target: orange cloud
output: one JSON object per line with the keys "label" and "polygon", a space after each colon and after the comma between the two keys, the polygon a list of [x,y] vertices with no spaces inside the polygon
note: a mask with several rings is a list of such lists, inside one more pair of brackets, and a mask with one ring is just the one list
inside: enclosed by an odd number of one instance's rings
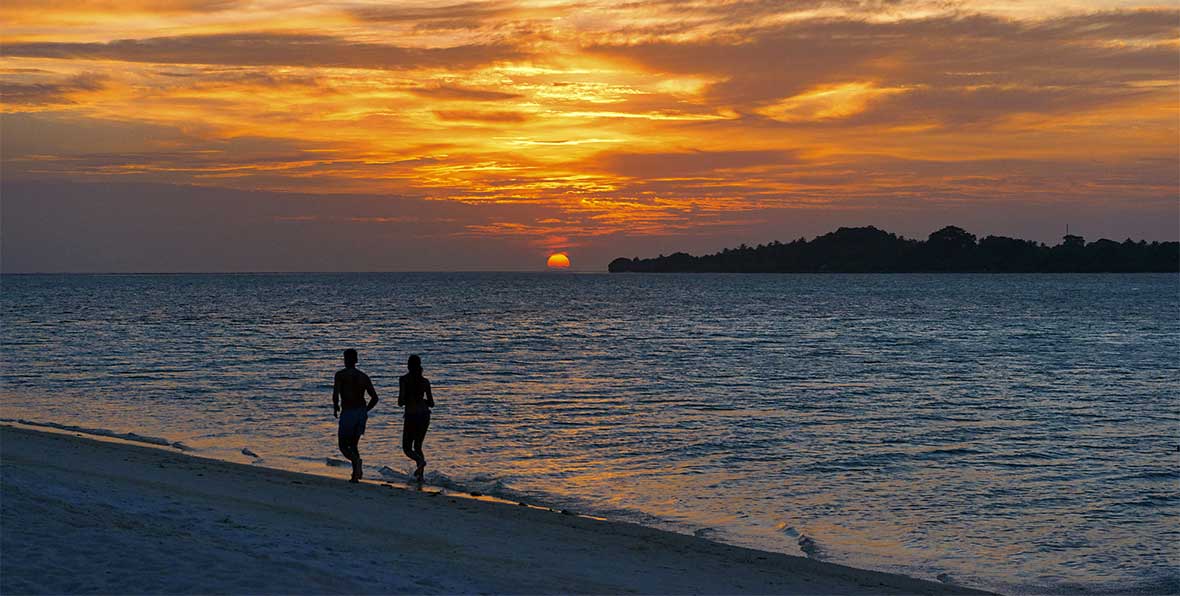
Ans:
{"label": "orange cloud", "polygon": [[607,238],[710,234],[770,220],[779,209],[872,209],[902,201],[1008,210],[1016,196],[1030,204],[1144,206],[1145,213],[1174,198],[1180,57],[1180,11],[1170,8],[1129,9],[1119,0],[1087,12],[1066,1],[950,5],[937,0],[769,2],[746,0],[718,3],[672,0],[620,4],[597,0],[559,2],[353,3],[343,7],[287,4],[284,0],[40,3],[21,0],[0,5],[9,22],[0,44],[0,100],[5,126],[4,178],[112,184],[126,182],[344,194],[389,194],[501,212],[475,221],[437,222],[439,234],[591,247]]}

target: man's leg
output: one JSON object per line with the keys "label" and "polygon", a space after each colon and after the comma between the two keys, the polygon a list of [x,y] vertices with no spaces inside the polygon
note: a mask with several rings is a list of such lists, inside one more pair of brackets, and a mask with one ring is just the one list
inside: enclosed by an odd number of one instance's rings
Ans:
{"label": "man's leg", "polygon": [[341,434],[338,438],[338,446],[340,451],[349,462],[351,463],[356,456],[351,438],[344,434]]}
{"label": "man's leg", "polygon": [[362,462],[359,451],[359,442],[365,431],[367,420],[367,411],[362,409],[359,413],[358,418],[353,429],[353,438],[351,446],[354,455],[353,466],[353,481],[359,481],[363,476],[363,469]]}
{"label": "man's leg", "polygon": [[352,479],[355,481],[361,479],[363,475],[362,461],[359,452],[359,444],[360,436],[358,435],[352,440],[351,447],[353,455],[352,464],[353,462],[353,475]]}
{"label": "man's leg", "polygon": [[359,478],[358,473],[360,459],[357,444],[357,439],[342,434],[339,438],[339,449],[344,456],[352,465],[352,471],[351,480],[355,480]]}
{"label": "man's leg", "polygon": [[338,442],[341,453],[349,460],[352,465],[352,471],[351,480],[354,481],[358,480],[360,476],[360,459],[358,446],[360,435],[357,431],[357,426],[350,413],[347,411],[341,414],[341,421],[338,433]]}

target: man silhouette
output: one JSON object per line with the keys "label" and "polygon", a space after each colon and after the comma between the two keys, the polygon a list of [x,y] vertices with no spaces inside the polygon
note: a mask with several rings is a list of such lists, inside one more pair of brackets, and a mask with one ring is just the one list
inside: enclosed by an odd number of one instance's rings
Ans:
{"label": "man silhouette", "polygon": [[[340,452],[352,463],[353,470],[350,482],[357,483],[362,476],[362,461],[359,454],[359,441],[364,432],[368,413],[378,402],[378,397],[368,375],[356,368],[358,357],[356,350],[347,348],[343,353],[345,368],[335,374],[333,393],[333,401],[334,417],[339,417],[338,438]],[[372,398],[366,405],[364,397],[366,393]]]}

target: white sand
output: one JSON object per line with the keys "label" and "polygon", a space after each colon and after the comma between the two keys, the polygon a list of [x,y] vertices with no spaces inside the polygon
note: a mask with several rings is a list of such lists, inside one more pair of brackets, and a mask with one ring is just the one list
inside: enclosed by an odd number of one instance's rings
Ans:
{"label": "white sand", "polygon": [[731,546],[625,523],[600,521],[514,505],[478,501],[372,484],[351,485],[336,479],[205,459],[167,450],[0,425],[0,592],[6,595],[26,593],[644,593],[939,594],[970,593],[956,587]]}

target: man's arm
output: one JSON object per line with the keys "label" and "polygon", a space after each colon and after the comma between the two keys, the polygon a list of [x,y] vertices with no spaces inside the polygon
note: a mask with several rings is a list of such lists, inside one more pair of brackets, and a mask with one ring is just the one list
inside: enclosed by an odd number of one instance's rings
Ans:
{"label": "man's arm", "polygon": [[339,372],[334,376],[333,394],[332,398],[333,402],[333,414],[337,418],[340,410],[339,399],[340,401],[340,383]]}
{"label": "man's arm", "polygon": [[405,407],[405,391],[404,384],[405,386],[404,378],[399,378],[398,405],[400,407]]}
{"label": "man's arm", "polygon": [[366,408],[366,411],[371,411],[379,401],[378,396],[372,383],[367,374],[365,378],[366,386],[366,391],[371,398],[371,399]]}
{"label": "man's arm", "polygon": [[428,407],[433,408],[435,404],[432,393],[430,382],[426,379],[425,384],[426,402]]}

